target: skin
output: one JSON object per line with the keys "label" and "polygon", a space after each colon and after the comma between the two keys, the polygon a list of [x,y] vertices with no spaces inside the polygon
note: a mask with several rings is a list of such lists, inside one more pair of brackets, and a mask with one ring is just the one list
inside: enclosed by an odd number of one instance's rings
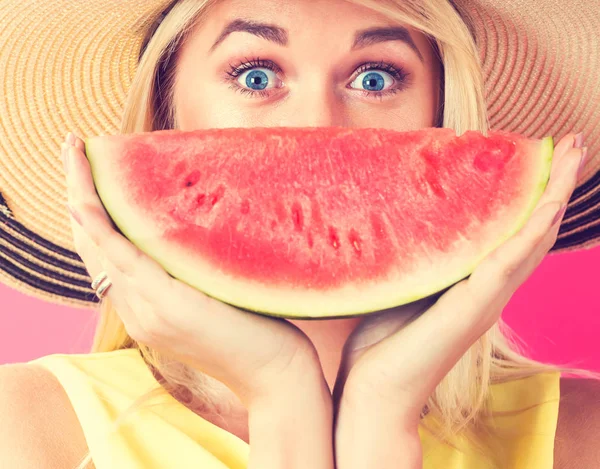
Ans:
{"label": "skin", "polygon": [[[387,20],[361,8],[338,1],[293,1],[283,8],[276,2],[223,1],[184,47],[178,66],[178,79],[175,97],[178,127],[183,130],[212,127],[287,126],[313,126],[382,127],[405,131],[434,125],[440,71],[427,40],[416,31],[409,30],[423,58],[422,62],[409,46],[399,42],[375,44],[360,51],[348,52],[353,30],[390,24]],[[474,342],[494,325],[515,290],[528,278],[555,242],[560,223],[551,223],[559,207],[568,201],[575,186],[582,150],[573,149],[574,134],[561,139],[555,151],[550,184],[524,229],[483,260],[471,277],[430,298],[363,318],[322,321],[287,321],[312,344],[333,402],[334,411],[336,468],[345,469],[370,466],[382,468],[421,467],[421,457],[417,426],[420,412],[430,393]],[[160,289],[148,287],[159,276],[165,283],[159,268],[121,237],[116,236],[105,212],[93,192],[93,183],[80,139],[75,138],[64,149],[70,173],[70,203],[73,208],[73,226],[80,252],[93,276],[105,269],[114,283],[109,293],[133,338],[154,339],[164,327],[150,327],[150,335],[134,325],[141,310],[119,302],[118,291],[137,271],[149,281],[135,283],[136,293],[145,300],[145,309],[165,300],[155,296]],[[279,74],[284,86],[273,90],[270,97],[251,97],[235,92],[222,80],[229,64],[257,56],[275,61],[283,71]],[[377,100],[347,86],[361,87],[354,71],[359,63],[382,60],[404,67],[411,75],[403,91]],[[278,24],[289,30],[290,44],[286,48],[246,33],[233,33],[210,55],[208,50],[227,21],[236,15]],[[244,407],[241,403],[226,416],[230,431],[247,440]],[[254,326],[257,335],[278,324],[271,337],[297,338],[279,322],[244,324],[242,331]],[[156,345],[186,344],[172,329],[174,318],[160,317],[171,328]],[[183,297],[182,305],[194,303],[200,296],[175,283],[176,290],[168,298]],[[192,312],[180,316],[179,330],[191,329]],[[215,374],[230,360],[222,363],[202,363],[202,370],[214,365]],[[439,339],[428,348],[421,346],[433,335]],[[223,389],[223,400],[233,399],[230,391]],[[455,322],[456,310],[461,310],[461,323]],[[235,390],[238,380],[227,384]]]}
{"label": "skin", "polygon": [[[339,0],[304,1],[288,2],[283,9],[279,0],[260,1],[238,0],[221,2],[184,46],[179,61],[175,97],[176,119],[180,130],[220,127],[320,126],[375,127],[405,131],[434,126],[439,104],[440,66],[432,48],[425,36],[413,28],[408,29],[424,61],[405,43],[398,41],[383,42],[349,53],[355,31],[375,27],[395,26],[387,18],[368,9]],[[324,320],[316,322],[297,320],[290,321],[304,332],[316,347],[327,383],[333,389],[340,364],[342,348],[348,337],[360,322],[360,317],[341,320]],[[251,96],[233,90],[222,80],[231,66],[257,58],[273,60],[283,70],[279,74],[258,66],[252,70],[264,70],[270,81],[270,97]],[[364,96],[363,78],[374,70],[356,73],[361,63],[385,61],[410,73],[401,92],[380,98]],[[289,31],[289,45],[285,47],[244,32],[231,33],[211,54],[211,47],[226,24],[231,20],[240,17],[279,25]],[[393,78],[383,70],[379,75],[390,80],[384,89],[401,86],[401,81],[392,86]],[[251,70],[236,78],[247,88],[245,81]],[[333,16],[337,21],[328,21]]]}

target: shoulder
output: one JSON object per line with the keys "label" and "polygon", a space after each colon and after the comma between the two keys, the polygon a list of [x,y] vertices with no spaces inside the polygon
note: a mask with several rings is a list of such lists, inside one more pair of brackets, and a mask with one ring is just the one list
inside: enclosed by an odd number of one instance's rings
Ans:
{"label": "shoulder", "polygon": [[562,377],[560,381],[560,402],[554,452],[554,469],[561,469],[574,468],[589,469],[599,467],[600,459],[600,446],[597,442],[600,438],[600,380],[573,378],[566,378]]}
{"label": "shoulder", "polygon": [[76,467],[87,451],[87,445],[79,422],[68,397],[63,388],[54,375],[39,365],[24,363],[0,366],[0,434],[0,467],[29,468],[53,468]]}

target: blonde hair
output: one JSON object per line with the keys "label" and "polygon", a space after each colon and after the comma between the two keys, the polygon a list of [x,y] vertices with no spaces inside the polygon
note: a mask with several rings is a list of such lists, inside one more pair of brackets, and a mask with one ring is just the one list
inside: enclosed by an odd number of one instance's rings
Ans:
{"label": "blonde hair", "polygon": [[[492,459],[495,453],[478,441],[478,435],[488,430],[482,425],[484,416],[492,415],[489,408],[490,385],[531,376],[540,373],[565,372],[600,380],[600,374],[586,370],[538,362],[525,356],[524,348],[518,336],[500,319],[494,326],[474,343],[439,384],[428,400],[423,412],[434,415],[439,425],[437,431],[423,423],[441,442],[455,446],[452,436],[460,433],[479,451]],[[428,37],[442,65],[441,108],[437,125],[455,129],[459,135],[467,130],[475,130],[487,134],[489,127],[485,98],[483,73],[467,12],[459,12],[451,0],[345,0],[351,3],[362,5],[421,31]],[[180,0],[172,4],[156,31],[151,30],[126,102],[121,129],[121,134],[176,128],[173,100],[173,90],[178,52],[191,31],[197,27],[210,9],[219,0]],[[198,398],[212,409],[217,409],[217,391],[215,380],[180,363],[173,363],[171,359],[132,339],[111,303],[105,299],[99,307],[100,317],[91,352],[106,352],[130,348],[138,349],[162,386],[138,398],[115,422],[115,430],[126,417],[156,396],[168,393],[179,393]],[[83,469],[92,460],[89,452],[77,469]]]}

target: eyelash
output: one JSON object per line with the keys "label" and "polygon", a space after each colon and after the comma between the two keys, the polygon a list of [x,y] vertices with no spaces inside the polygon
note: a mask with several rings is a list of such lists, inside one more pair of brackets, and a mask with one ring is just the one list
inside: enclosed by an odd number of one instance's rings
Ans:
{"label": "eyelash", "polygon": [[[226,72],[228,76],[227,81],[231,82],[230,88],[241,93],[254,97],[257,95],[262,98],[270,97],[271,92],[262,90],[254,90],[241,86],[237,81],[238,77],[245,72],[257,68],[266,68],[276,73],[281,73],[281,68],[276,64],[269,60],[263,60],[259,58],[254,58],[250,60],[246,58],[244,61],[234,66],[229,64],[231,70]],[[374,91],[362,90],[363,95],[367,97],[382,99],[386,96],[395,94],[405,88],[410,74],[401,67],[395,66],[381,60],[380,62],[368,62],[360,65],[356,72],[356,76],[370,70],[381,70],[391,75],[396,82],[393,87],[382,91]]]}

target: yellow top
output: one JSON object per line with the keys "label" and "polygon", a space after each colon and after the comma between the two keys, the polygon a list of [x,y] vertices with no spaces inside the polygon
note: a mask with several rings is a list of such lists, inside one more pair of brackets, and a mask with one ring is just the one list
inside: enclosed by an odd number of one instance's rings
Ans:
{"label": "yellow top", "polygon": [[[159,385],[137,349],[129,349],[104,353],[84,354],[53,354],[31,361],[44,367],[55,375],[66,391],[80,422],[97,469],[161,469],[168,468],[239,469],[246,468],[250,446],[234,435],[207,421],[169,395],[160,398],[160,405],[143,408],[129,417],[118,431],[111,433],[111,424],[136,398]],[[559,383],[560,373],[546,373],[505,383],[493,385],[490,404],[495,412],[527,408],[517,415],[496,417],[494,423],[495,430],[504,430],[500,438],[497,433],[491,441],[497,447],[493,452],[497,465],[493,465],[468,446],[457,444],[463,451],[439,442],[425,429],[419,428],[423,449],[424,469],[552,469],[554,440],[558,415]]]}

